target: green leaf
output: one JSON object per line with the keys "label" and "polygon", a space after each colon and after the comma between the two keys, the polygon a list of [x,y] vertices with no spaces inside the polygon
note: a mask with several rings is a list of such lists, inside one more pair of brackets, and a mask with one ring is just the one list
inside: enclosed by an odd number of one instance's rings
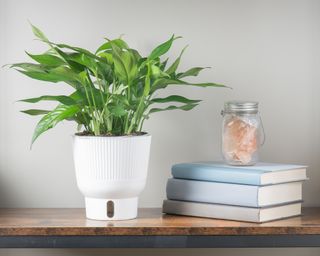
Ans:
{"label": "green leaf", "polygon": [[168,57],[166,60],[161,63],[160,63],[159,67],[163,72],[165,68],[169,59]]}
{"label": "green leaf", "polygon": [[154,108],[150,109],[149,113],[148,114],[148,115],[152,113],[166,111],[170,110],[174,110],[178,109],[181,110],[188,111],[192,109],[198,105],[199,104],[186,104],[188,105],[178,106],[174,106],[172,105],[168,107],[164,108]]}
{"label": "green leaf", "polygon": [[119,76],[120,79],[127,84],[130,84],[135,77],[137,76],[138,72],[138,68],[137,63],[134,56],[131,52],[127,51],[123,51],[118,47],[116,45],[112,45],[113,49],[113,57],[115,72],[117,76]]}
{"label": "green leaf", "polygon": [[[16,68],[23,69],[24,71],[39,72],[47,72],[47,68],[45,66],[37,64],[31,63],[18,63],[10,65],[10,68],[13,68],[18,69]],[[18,71],[20,71],[19,69]]]}
{"label": "green leaf", "polygon": [[119,105],[111,106],[109,109],[112,114],[117,117],[120,117],[126,115],[127,113],[126,109],[122,105],[118,104]]}
{"label": "green leaf", "polygon": [[150,101],[152,103],[161,103],[176,102],[188,104],[195,104],[201,102],[201,100],[193,100],[186,98],[182,96],[176,95],[172,95],[165,98],[155,98]]}
{"label": "green leaf", "polygon": [[34,79],[38,80],[51,82],[56,83],[60,81],[61,81],[60,77],[58,76],[43,72],[30,71],[26,71],[18,70],[18,71],[27,76]]}
{"label": "green leaf", "polygon": [[145,97],[149,95],[150,91],[150,77],[148,74],[145,79],[145,83],[144,87],[143,96],[145,96]]}
{"label": "green leaf", "polygon": [[57,47],[53,47],[52,49],[65,61],[72,70],[78,73],[84,71],[85,66],[82,65],[71,59],[74,54],[81,54],[79,53],[73,53],[75,52],[70,53],[66,53],[62,51],[62,50]]}
{"label": "green leaf", "polygon": [[180,63],[181,58],[184,52],[187,47],[186,45],[182,50],[179,56],[174,62],[167,70],[166,72],[167,74],[171,74],[175,72],[176,72],[177,69]]}
{"label": "green leaf", "polygon": [[143,90],[143,96],[145,97],[149,95],[151,87],[151,78],[150,78],[152,74],[150,73],[152,72],[149,62],[147,65],[147,73],[145,77],[144,89]]}
{"label": "green leaf", "polygon": [[31,109],[27,109],[29,110],[24,110],[20,111],[20,112],[30,115],[34,116],[39,115],[43,115],[48,113],[51,112],[47,110]]}
{"label": "green leaf", "polygon": [[115,89],[113,92],[114,95],[118,95],[123,94],[123,93],[128,87],[129,86],[125,86],[122,84],[116,88]]}
{"label": "green leaf", "polygon": [[173,42],[175,40],[182,37],[174,37],[174,35],[172,35],[172,37],[170,39],[156,47],[151,53],[148,58],[150,60],[156,59],[156,58],[161,56],[165,54],[170,49]]}
{"label": "green leaf", "polygon": [[39,80],[57,83],[62,81],[65,82],[70,82],[79,81],[79,78],[77,74],[73,72],[73,70],[67,67],[62,66],[56,67],[51,67],[45,66],[41,64],[25,63],[19,63],[11,65],[11,68],[16,68],[16,70],[27,76],[34,79]]}
{"label": "green leaf", "polygon": [[177,78],[180,78],[178,79],[185,77],[193,76],[197,76],[202,70],[210,68],[211,67],[195,67],[193,68],[192,68],[182,73],[177,74]]}
{"label": "green leaf", "polygon": [[[92,105],[92,102],[93,98],[96,104],[96,109],[99,110],[103,108],[104,104],[104,99],[106,98],[106,94],[94,87],[88,87],[88,85],[86,86],[79,85],[76,87],[77,91],[75,94],[70,96],[71,97],[76,101],[78,105],[83,105],[90,106],[90,102]],[[86,90],[87,90],[89,99],[86,95],[86,94]]]}
{"label": "green leaf", "polygon": [[110,40],[107,42],[103,44],[97,49],[96,54],[102,51],[109,50],[113,49],[112,48],[112,44],[117,46],[118,47],[122,49],[128,49],[129,47],[125,41],[119,38],[118,39]]}
{"label": "green leaf", "polygon": [[82,53],[72,53],[74,54],[69,54],[68,59],[73,61],[86,67],[92,71],[92,72],[96,72],[97,70],[97,64],[95,60],[95,58],[89,57],[89,56]]}
{"label": "green leaf", "polygon": [[[100,79],[102,75],[102,79],[105,84],[105,85],[113,83],[114,75],[113,71],[113,67],[110,65],[105,63],[99,62],[97,64],[97,71]],[[108,91],[107,89],[104,91]],[[107,81],[108,83],[105,82]]]}
{"label": "green leaf", "polygon": [[152,65],[151,67],[151,71],[152,75],[154,78],[158,78],[159,77],[161,73],[161,69],[157,66],[156,65]]}
{"label": "green leaf", "polygon": [[162,78],[157,80],[156,80],[152,87],[151,92],[152,93],[159,89],[165,88],[169,85],[185,85],[201,87],[226,87],[225,85],[214,83],[192,83],[185,81],[177,79],[170,79]]}
{"label": "green leaf", "polygon": [[46,95],[39,97],[35,98],[31,98],[19,100],[21,102],[36,103],[40,101],[57,101],[65,105],[75,105],[76,103],[76,101],[70,97],[69,96],[61,95],[55,96]]}
{"label": "green leaf", "polygon": [[188,85],[200,87],[226,87],[225,85],[214,83],[209,82],[205,83],[193,83],[182,81],[180,81],[182,82],[178,84],[182,84],[183,86],[183,84]]}
{"label": "green leaf", "polygon": [[135,77],[136,77],[138,73],[138,69],[137,62],[135,57],[131,52],[127,51],[123,52],[121,57],[122,57],[126,68],[128,73],[128,79],[129,79],[128,83],[130,84]]}
{"label": "green leaf", "polygon": [[133,49],[127,49],[127,51],[129,51],[134,57],[139,64],[139,62],[141,59],[145,59],[143,58],[142,57],[137,50]]}
{"label": "green leaf", "polygon": [[46,42],[50,41],[48,39],[42,31],[38,28],[32,24],[30,22],[30,24],[32,28],[33,34],[40,39],[45,42]]}
{"label": "green leaf", "polygon": [[51,43],[54,45],[60,48],[64,48],[76,51],[77,52],[82,53],[90,57],[97,59],[99,59],[99,57],[87,50],[79,47],[76,47],[65,44],[59,44]]}
{"label": "green leaf", "polygon": [[54,75],[59,78],[60,78],[60,81],[80,81],[80,79],[77,73],[76,73],[71,69],[67,67],[62,67],[62,66],[50,70],[49,73],[54,76]]}
{"label": "green leaf", "polygon": [[60,82],[74,82],[79,81],[79,77],[70,69],[69,68],[60,66],[60,67],[52,69],[47,72],[29,71],[17,70],[20,72],[31,78],[38,80],[46,81],[55,83]]}
{"label": "green leaf", "polygon": [[177,81],[177,80],[165,78],[161,78],[156,80],[155,81],[151,87],[150,93],[152,94],[153,93],[157,90],[160,89],[166,88],[168,85],[173,84],[177,84],[181,83]]}
{"label": "green leaf", "polygon": [[112,57],[113,55],[114,67],[116,76],[118,76],[119,77],[121,81],[125,82],[127,85],[129,81],[129,73],[124,62],[123,58],[121,57],[121,53],[114,51]]}
{"label": "green leaf", "polygon": [[61,122],[61,121],[74,116],[79,110],[78,106],[73,105],[69,106],[63,105],[61,104],[44,116],[42,118],[37,125],[34,132],[32,139],[31,146],[37,138],[43,133],[49,129],[54,127],[57,123]]}
{"label": "green leaf", "polygon": [[79,104],[83,103],[85,99],[85,95],[80,91],[78,90],[72,93],[72,94],[68,96],[70,98],[75,102]]}
{"label": "green leaf", "polygon": [[34,55],[27,52],[25,53],[32,58],[34,60],[39,63],[44,65],[58,67],[56,66],[64,65],[66,64],[63,60],[58,57],[53,55],[47,54]]}
{"label": "green leaf", "polygon": [[81,115],[80,112],[78,113],[73,116],[66,119],[66,120],[71,121],[75,121],[78,125],[78,127],[83,125],[87,125],[87,120],[90,120],[90,116],[87,113],[81,112]]}
{"label": "green leaf", "polygon": [[113,60],[112,53],[102,52],[98,54],[98,56],[106,59],[108,63],[109,64],[113,64]]}

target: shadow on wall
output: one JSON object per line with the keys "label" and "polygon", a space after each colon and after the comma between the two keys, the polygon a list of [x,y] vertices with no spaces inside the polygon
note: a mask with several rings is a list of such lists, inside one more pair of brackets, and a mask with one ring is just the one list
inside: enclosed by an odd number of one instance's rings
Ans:
{"label": "shadow on wall", "polygon": [[[12,201],[16,199],[13,197],[17,196],[16,193],[10,193],[12,190],[5,181],[5,179],[2,179],[4,178],[0,176],[0,208],[5,208],[10,207]],[[0,173],[4,173],[3,167],[2,169],[0,166]]]}

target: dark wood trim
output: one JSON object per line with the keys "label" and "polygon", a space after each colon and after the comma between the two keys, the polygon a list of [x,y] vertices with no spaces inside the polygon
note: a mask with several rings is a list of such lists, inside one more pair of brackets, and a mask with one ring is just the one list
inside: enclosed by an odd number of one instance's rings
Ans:
{"label": "dark wood trim", "polygon": [[4,236],[0,237],[0,248],[263,248],[286,247],[320,247],[320,235],[268,235],[246,236],[221,236],[216,236]]}

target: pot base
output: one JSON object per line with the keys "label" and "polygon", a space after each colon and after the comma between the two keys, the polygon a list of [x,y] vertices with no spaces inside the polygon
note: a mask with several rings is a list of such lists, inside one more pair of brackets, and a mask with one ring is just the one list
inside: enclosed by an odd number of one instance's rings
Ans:
{"label": "pot base", "polygon": [[132,198],[118,199],[111,199],[91,198],[85,197],[86,212],[86,216],[88,219],[99,220],[125,220],[137,218],[138,198],[136,197]]}

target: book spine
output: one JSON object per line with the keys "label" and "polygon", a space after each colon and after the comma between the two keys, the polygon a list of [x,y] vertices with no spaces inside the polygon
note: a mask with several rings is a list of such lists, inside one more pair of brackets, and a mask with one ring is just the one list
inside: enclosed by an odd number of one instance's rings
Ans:
{"label": "book spine", "polygon": [[253,207],[258,207],[258,186],[245,185],[210,182],[189,180],[175,179],[168,179],[166,190],[168,199],[177,200],[199,202],[209,203],[224,204],[244,206]]}
{"label": "book spine", "polygon": [[257,185],[261,185],[261,173],[251,172],[241,172],[238,170],[232,170],[232,168],[227,169],[217,167],[213,168],[204,166],[183,164],[179,164],[172,166],[171,173],[174,178],[196,180],[209,181],[218,182],[233,183],[238,184]]}

